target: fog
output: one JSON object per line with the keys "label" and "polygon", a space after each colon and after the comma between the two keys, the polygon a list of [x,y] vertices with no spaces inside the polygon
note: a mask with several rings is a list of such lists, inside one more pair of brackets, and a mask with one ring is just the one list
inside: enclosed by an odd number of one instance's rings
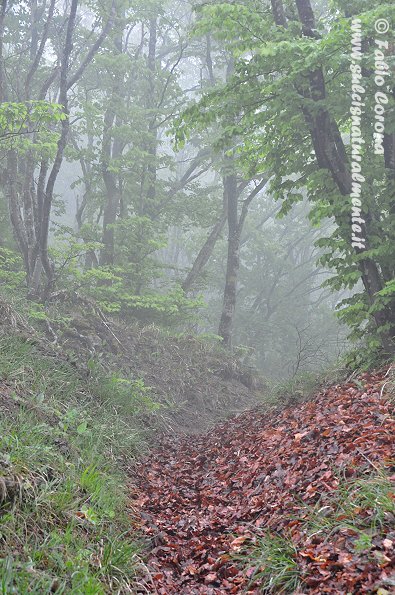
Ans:
{"label": "fog", "polygon": [[[5,229],[3,245],[21,254],[28,293],[46,299],[55,289],[66,288],[86,293],[111,315],[157,324],[172,333],[198,333],[239,354],[268,377],[279,379],[317,370],[336,361],[349,347],[347,328],[336,315],[362,291],[372,305],[369,265],[347,249],[347,216],[337,203],[345,193],[338,166],[320,154],[320,142],[331,142],[340,156],[350,144],[346,129],[331,137],[309,111],[307,90],[270,51],[257,51],[258,28],[265,30],[266,6],[255,2],[199,5],[192,2],[89,2],[53,0],[49,2],[3,2],[0,86],[4,117],[1,166],[3,185],[2,225]],[[325,2],[314,6],[321,17],[317,28],[330,29]],[[379,291],[387,281],[385,265],[378,263],[375,269]],[[327,78],[328,98],[339,92],[336,81]],[[370,323],[361,319],[350,325],[363,331]],[[386,325],[386,316],[373,315],[376,324]],[[283,19],[296,19],[289,6]],[[307,108],[296,105],[304,93]],[[289,98],[282,105],[278,89]]]}

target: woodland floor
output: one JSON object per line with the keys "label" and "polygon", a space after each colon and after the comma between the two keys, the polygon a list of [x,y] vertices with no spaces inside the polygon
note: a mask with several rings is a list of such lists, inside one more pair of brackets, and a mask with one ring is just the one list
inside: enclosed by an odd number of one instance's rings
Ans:
{"label": "woodland floor", "polygon": [[159,448],[137,467],[139,480],[132,496],[141,518],[140,524],[151,544],[148,560],[150,592],[161,594],[286,593],[343,594],[376,593],[383,595],[395,592],[395,518],[394,514],[395,436],[394,400],[388,393],[389,376],[385,371],[361,376],[356,380],[324,390],[307,402],[267,414],[258,410],[250,411],[217,426],[206,434],[165,438]]}

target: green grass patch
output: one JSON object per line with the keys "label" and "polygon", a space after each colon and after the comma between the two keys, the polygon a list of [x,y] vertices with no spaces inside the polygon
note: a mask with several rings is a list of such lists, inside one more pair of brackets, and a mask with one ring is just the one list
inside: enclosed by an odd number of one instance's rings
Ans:
{"label": "green grass patch", "polygon": [[[119,592],[135,592],[138,578],[140,538],[131,531],[132,521],[127,512],[126,476],[122,470],[122,462],[140,455],[146,448],[135,419],[146,404],[131,386],[130,399],[123,383],[121,396],[111,378],[106,383],[100,374],[91,374],[90,378],[81,378],[73,367],[57,358],[42,354],[37,346],[18,336],[0,337],[0,379],[2,396],[0,414],[0,593],[56,593],[95,594]],[[145,399],[149,399],[140,383],[139,388]]]}
{"label": "green grass patch", "polygon": [[247,547],[242,553],[235,556],[235,559],[245,568],[246,572],[250,579],[250,587],[258,582],[262,593],[292,593],[297,589],[300,584],[299,568],[296,559],[296,550],[291,541],[281,536],[269,532],[256,538],[254,544]]}
{"label": "green grass patch", "polygon": [[384,534],[385,536],[386,528],[392,524],[395,512],[394,485],[383,468],[369,475],[350,480],[342,480],[337,491],[325,506],[318,504],[311,511],[306,525],[307,535],[322,533],[329,539],[333,534],[342,529],[350,529],[356,533],[356,549],[361,550],[365,544],[372,543],[368,536]]}

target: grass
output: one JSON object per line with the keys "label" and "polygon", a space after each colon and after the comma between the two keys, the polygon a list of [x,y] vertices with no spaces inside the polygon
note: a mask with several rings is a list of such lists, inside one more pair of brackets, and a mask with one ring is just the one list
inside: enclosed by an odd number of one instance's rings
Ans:
{"label": "grass", "polygon": [[0,593],[69,593],[76,594],[135,593],[141,565],[139,536],[130,531],[133,523],[127,512],[126,476],[122,469],[123,462],[139,455],[146,448],[143,438],[136,428],[134,415],[146,405],[148,397],[140,384],[129,400],[123,383],[121,395],[116,389],[116,383],[94,375],[86,379],[80,378],[72,366],[40,352],[37,347],[21,337],[13,335],[0,338],[0,391],[2,395],[0,414],[0,486],[1,490],[0,527]]}
{"label": "grass", "polygon": [[235,559],[244,566],[248,576],[250,577],[250,586],[259,583],[261,593],[292,593],[297,589],[300,584],[300,579],[298,565],[296,559],[296,550],[291,541],[281,536],[273,534],[269,532],[256,538],[255,543],[247,548],[244,552],[235,556]]}
{"label": "grass", "polygon": [[367,536],[380,534],[391,523],[395,513],[395,503],[393,491],[393,484],[383,468],[367,476],[360,477],[351,481],[341,481],[337,491],[325,507],[318,504],[314,509],[310,511],[307,529],[309,535],[313,534],[322,533],[329,537],[340,529],[345,528],[353,530],[358,537],[356,541],[359,551],[364,543],[370,543]]}
{"label": "grass", "polygon": [[[312,537],[321,534],[329,544],[339,532],[346,530],[352,535],[352,548],[356,554],[372,555],[378,538],[382,541],[393,526],[393,519],[395,515],[395,505],[393,485],[384,468],[366,476],[362,476],[355,479],[341,482],[337,491],[326,502],[325,507],[320,502],[313,508],[306,508],[303,515],[305,520],[299,530],[305,535],[304,544],[309,543]],[[250,586],[259,585],[260,592],[268,594],[280,593],[293,594],[303,583],[303,578],[297,561],[298,549],[290,538],[268,532],[257,535],[234,557],[250,579]]]}

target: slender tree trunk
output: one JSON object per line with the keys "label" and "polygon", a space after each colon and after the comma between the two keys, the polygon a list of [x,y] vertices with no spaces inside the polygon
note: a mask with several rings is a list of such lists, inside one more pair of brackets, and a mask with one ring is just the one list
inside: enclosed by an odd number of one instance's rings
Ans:
{"label": "slender tree trunk", "polygon": [[[222,310],[218,334],[222,337],[224,346],[232,348],[232,335],[237,297],[237,284],[240,261],[240,247],[241,235],[251,201],[267,183],[267,179],[262,179],[260,183],[255,187],[242,204],[240,218],[238,214],[239,199],[242,192],[248,184],[244,183],[239,185],[237,176],[234,170],[234,161],[233,157],[226,157],[224,165],[224,204],[227,209],[228,233],[228,243],[227,264],[223,302]],[[228,64],[226,77],[228,81],[234,69],[233,59],[232,57]]]}
{"label": "slender tree trunk", "polygon": [[[102,176],[106,191],[106,202],[103,212],[103,225],[102,238],[103,248],[100,252],[99,263],[103,266],[110,266],[114,264],[115,254],[115,233],[114,226],[116,222],[120,201],[120,187],[116,175],[111,169],[111,161],[120,157],[124,146],[114,134],[113,127],[119,125],[120,123],[111,104],[120,100],[122,92],[122,81],[118,80],[115,84],[110,99],[110,105],[106,111],[104,118],[102,156]],[[123,28],[119,27],[114,36],[114,56],[121,56],[123,52]],[[120,17],[124,18],[124,9],[119,14]]]}
{"label": "slender tree trunk", "polygon": [[8,198],[9,212],[14,235],[23,257],[26,273],[29,278],[30,272],[29,244],[21,212],[22,212],[22,207],[19,200],[18,185],[18,160],[15,150],[9,150],[7,156],[7,165],[4,176],[5,180],[5,191]]}
{"label": "slender tree trunk", "polygon": [[103,214],[103,227],[102,238],[103,248],[100,253],[100,259],[99,261],[101,266],[110,266],[114,264],[114,227],[117,217],[119,202],[119,192],[114,177],[111,173],[106,172],[102,174],[105,182],[107,202]]}
{"label": "slender tree trunk", "polygon": [[37,258],[40,258],[47,280],[46,294],[51,291],[54,281],[54,267],[48,255],[48,242],[50,218],[55,183],[63,160],[63,156],[67,141],[70,126],[69,117],[68,96],[67,92],[68,88],[68,77],[70,64],[70,60],[73,44],[73,37],[79,0],[72,0],[67,25],[65,43],[61,60],[59,99],[59,103],[62,107],[65,118],[62,122],[61,133],[57,147],[57,151],[53,165],[48,178],[43,198],[42,213],[42,218],[40,231],[39,244],[40,250]]}
{"label": "slender tree trunk", "polygon": [[224,187],[225,201],[227,205],[228,237],[228,243],[227,264],[225,285],[222,310],[218,334],[222,337],[224,345],[229,348],[232,346],[232,332],[236,305],[237,291],[237,280],[239,268],[240,230],[238,219],[238,201],[239,195],[238,191],[237,178],[235,174],[225,175],[224,182]]}
{"label": "slender tree trunk", "polygon": [[[158,143],[157,116],[155,112],[157,108],[156,78],[157,62],[157,18],[152,18],[149,23],[148,54],[146,58],[146,62],[148,70],[147,80],[148,84],[148,92],[145,102],[145,106],[147,110],[147,139],[145,143],[145,148],[147,155],[147,162],[143,165],[140,186],[140,203],[137,212],[140,217],[146,217],[153,221],[157,215],[157,155]],[[144,286],[144,250],[141,250],[136,259],[136,280],[134,290],[137,295],[140,295]],[[143,247],[145,236],[145,232],[141,224],[138,229],[137,238],[137,244]]]}
{"label": "slender tree trunk", "polygon": [[3,40],[4,38],[5,18],[7,6],[7,0],[1,0],[0,9],[0,102],[8,101],[7,100],[8,95],[7,90],[7,84],[5,75],[4,60],[3,50],[4,44]]}
{"label": "slender tree trunk", "polygon": [[200,275],[210,258],[217,242],[221,234],[227,219],[226,208],[218,220],[209,234],[205,242],[199,252],[188,275],[182,284],[182,287],[185,293],[189,292]]}
{"label": "slender tree trunk", "polygon": [[[157,137],[156,114],[150,120],[148,130],[149,137],[148,146],[149,161],[147,169],[147,180],[148,184],[147,193],[147,214],[154,215],[155,207],[157,172]],[[150,20],[149,37],[148,66],[149,72],[149,86],[148,109],[154,109],[156,104],[155,97],[156,52],[157,46],[157,18]]]}
{"label": "slender tree trunk", "polygon": [[100,253],[99,263],[103,266],[113,265],[114,261],[114,225],[116,220],[119,202],[119,193],[114,173],[110,171],[110,161],[116,156],[113,154],[112,129],[115,119],[115,114],[111,109],[107,109],[104,120],[103,140],[102,163],[102,175],[106,191],[106,202],[103,213],[103,220],[102,241],[103,247]]}

